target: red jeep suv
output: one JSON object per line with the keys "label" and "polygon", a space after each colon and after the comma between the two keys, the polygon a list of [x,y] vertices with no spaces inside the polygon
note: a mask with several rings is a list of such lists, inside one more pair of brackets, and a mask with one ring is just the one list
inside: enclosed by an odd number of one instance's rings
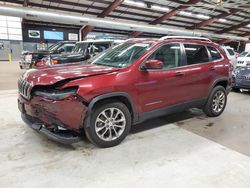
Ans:
{"label": "red jeep suv", "polygon": [[201,108],[207,116],[213,117],[218,116],[222,113],[226,105],[227,97],[231,84],[231,65],[223,49],[218,45],[205,38],[193,37],[164,37],[160,39],[135,39],[129,40],[122,44],[112,47],[95,57],[85,62],[49,68],[44,68],[36,70],[29,70],[22,75],[18,82],[19,90],[18,106],[22,114],[22,118],[29,126],[53,140],[66,144],[71,144],[80,140],[84,133],[91,142],[100,147],[110,147],[119,144],[128,134],[132,125],[142,122],[147,119],[180,111],[191,108]]}

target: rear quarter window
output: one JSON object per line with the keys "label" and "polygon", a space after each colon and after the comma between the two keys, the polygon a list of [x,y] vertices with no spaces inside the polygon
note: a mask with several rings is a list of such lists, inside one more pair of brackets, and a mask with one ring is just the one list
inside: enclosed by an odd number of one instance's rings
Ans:
{"label": "rear quarter window", "polygon": [[184,44],[185,51],[187,59],[187,65],[199,64],[200,63],[205,63],[209,62],[209,58],[208,53],[206,46],[197,44]]}

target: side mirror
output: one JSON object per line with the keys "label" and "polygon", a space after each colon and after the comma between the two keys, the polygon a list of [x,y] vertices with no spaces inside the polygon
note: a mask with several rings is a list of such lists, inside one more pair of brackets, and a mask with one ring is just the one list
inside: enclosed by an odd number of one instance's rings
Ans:
{"label": "side mirror", "polygon": [[146,61],[145,65],[142,67],[145,69],[162,69],[163,67],[163,62],[159,60],[149,60],[147,61]]}

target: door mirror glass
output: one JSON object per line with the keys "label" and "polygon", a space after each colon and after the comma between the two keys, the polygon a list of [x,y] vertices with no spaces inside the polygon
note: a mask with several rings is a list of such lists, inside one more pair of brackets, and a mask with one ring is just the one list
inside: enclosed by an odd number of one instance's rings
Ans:
{"label": "door mirror glass", "polygon": [[159,60],[150,60],[146,61],[146,62],[144,66],[144,69],[162,69],[163,67],[163,62]]}

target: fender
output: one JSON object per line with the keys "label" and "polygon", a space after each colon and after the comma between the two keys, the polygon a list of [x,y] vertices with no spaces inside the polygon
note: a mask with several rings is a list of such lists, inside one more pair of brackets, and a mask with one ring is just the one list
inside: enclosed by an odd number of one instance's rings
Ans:
{"label": "fender", "polygon": [[128,93],[124,92],[111,92],[113,93],[109,93],[97,96],[98,97],[93,98],[91,102],[89,103],[87,113],[85,120],[84,126],[86,127],[90,127],[91,123],[91,117],[93,108],[95,104],[96,103],[101,100],[105,99],[109,99],[115,97],[125,97],[129,102],[132,108],[133,120],[132,124],[134,124],[139,121],[139,116],[137,111],[132,101],[132,99]]}

